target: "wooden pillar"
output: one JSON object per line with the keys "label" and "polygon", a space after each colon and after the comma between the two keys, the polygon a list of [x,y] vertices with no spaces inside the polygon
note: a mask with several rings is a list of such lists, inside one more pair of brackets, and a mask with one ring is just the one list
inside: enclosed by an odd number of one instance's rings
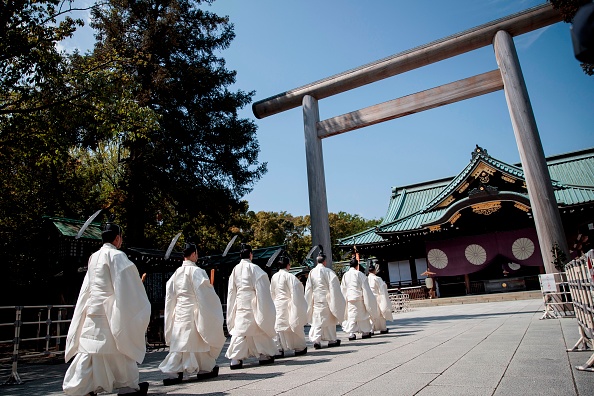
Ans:
{"label": "wooden pillar", "polygon": [[302,103],[303,109],[305,142],[310,212],[312,241],[312,245],[322,245],[327,256],[327,267],[332,268],[332,256],[326,192],[324,167],[322,146],[322,142],[317,133],[317,124],[319,121],[319,111],[317,99],[308,95],[304,95]]}
{"label": "wooden pillar", "polygon": [[471,294],[470,282],[469,275],[467,274],[465,274],[464,277],[466,292],[467,295]]}
{"label": "wooden pillar", "polygon": [[416,266],[416,261],[414,257],[410,257],[409,260],[409,265],[411,273],[411,277],[412,285],[417,284],[418,282],[418,278],[417,274],[418,274]]}
{"label": "wooden pillar", "polygon": [[568,247],[551,181],[535,119],[522,73],[512,37],[505,31],[497,31],[493,43],[496,59],[501,72],[504,84],[504,90],[515,136],[524,173],[544,265],[547,273],[553,273],[558,272],[552,263],[553,259],[551,251],[555,241],[568,256]]}

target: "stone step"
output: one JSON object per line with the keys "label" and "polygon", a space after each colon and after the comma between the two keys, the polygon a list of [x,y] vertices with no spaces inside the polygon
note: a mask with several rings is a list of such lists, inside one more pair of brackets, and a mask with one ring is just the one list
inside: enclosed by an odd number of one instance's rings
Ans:
{"label": "stone step", "polygon": [[468,304],[489,302],[506,301],[533,299],[542,299],[542,293],[539,289],[535,291],[524,291],[518,292],[498,293],[478,295],[472,295],[456,297],[451,297],[431,299],[414,300],[410,300],[410,308],[419,307],[436,306],[447,305]]}

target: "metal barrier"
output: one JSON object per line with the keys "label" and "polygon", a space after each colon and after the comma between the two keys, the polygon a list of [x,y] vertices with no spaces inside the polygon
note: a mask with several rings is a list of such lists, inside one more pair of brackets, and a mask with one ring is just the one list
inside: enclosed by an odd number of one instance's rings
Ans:
{"label": "metal barrier", "polygon": [[395,313],[407,312],[410,311],[410,299],[408,294],[404,293],[396,293],[392,292],[396,289],[390,289],[388,290],[392,308],[392,312]]}
{"label": "metal barrier", "polygon": [[[9,379],[3,384],[22,384],[18,371],[18,364],[19,356],[28,357],[46,356],[64,354],[64,352],[61,348],[61,339],[67,337],[67,331],[62,332],[61,323],[69,323],[71,319],[62,319],[65,315],[65,310],[72,309],[75,305],[39,305],[37,306],[4,306],[0,307],[0,312],[8,310],[15,310],[15,322],[0,323],[0,327],[14,326],[14,338],[11,340],[0,340],[0,344],[13,343],[13,352],[11,357],[0,358],[0,363],[8,361],[12,363],[11,373]],[[43,351],[27,352],[22,355],[23,348],[20,344],[25,341],[45,341]],[[21,338],[22,328],[26,325],[37,325],[36,337]],[[37,321],[23,320],[23,310],[38,309]],[[41,317],[44,311],[47,311],[47,316],[43,321]],[[52,315],[57,309],[56,319],[52,319]],[[42,337],[42,326],[45,326],[45,333]],[[55,326],[53,333],[52,326]],[[55,340],[54,344],[50,340]]]}
{"label": "metal barrier", "polygon": [[[594,250],[591,250],[584,255],[566,264],[565,269],[567,274],[568,282],[579,327],[580,338],[574,346],[567,351],[592,351],[594,348],[593,342],[594,336],[594,271],[593,267],[594,261]],[[577,370],[594,372],[594,353],[583,366],[577,366]]]}
{"label": "metal barrier", "polygon": [[[409,295],[409,298],[414,300],[419,299],[424,299],[428,298],[428,289],[424,286],[415,286],[413,287],[403,287],[400,289],[403,294],[405,294]],[[396,290],[394,289],[388,289],[389,293],[392,290]]]}
{"label": "metal barrier", "polygon": [[539,274],[539,280],[545,309],[543,315],[540,319],[553,319],[567,317],[575,317],[575,310],[573,305],[569,286],[566,273],[551,273],[549,274]]}

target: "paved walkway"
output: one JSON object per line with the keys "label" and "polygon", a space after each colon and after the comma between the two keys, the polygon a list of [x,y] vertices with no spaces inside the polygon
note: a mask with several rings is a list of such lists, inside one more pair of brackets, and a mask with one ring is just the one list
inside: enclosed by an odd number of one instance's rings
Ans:
{"label": "paved walkway", "polygon": [[[337,348],[315,350],[309,345],[310,352],[305,356],[280,359],[270,366],[258,366],[256,359],[245,361],[243,370],[230,371],[228,359],[219,356],[220,374],[218,378],[202,382],[188,382],[168,387],[161,385],[163,376],[157,367],[167,351],[150,351],[141,367],[141,380],[150,382],[149,395],[287,395],[409,395],[425,396],[536,395],[594,395],[594,373],[578,371],[574,366],[584,364],[592,352],[566,352],[566,347],[572,347],[578,339],[578,326],[574,318],[539,320],[543,311],[542,300],[526,300],[416,308],[409,312],[398,314],[390,326],[392,332],[365,340],[347,341],[345,333],[339,333],[343,344]],[[67,364],[39,365],[20,364],[19,371],[23,385],[0,386],[0,395],[62,395],[61,384]],[[2,382],[10,372],[2,369]]]}

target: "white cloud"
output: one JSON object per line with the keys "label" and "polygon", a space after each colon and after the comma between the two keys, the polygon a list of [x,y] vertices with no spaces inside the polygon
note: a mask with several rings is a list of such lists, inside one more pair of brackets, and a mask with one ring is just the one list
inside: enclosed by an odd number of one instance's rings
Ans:
{"label": "white cloud", "polygon": [[515,41],[516,47],[522,50],[526,50],[540,38],[551,26],[551,25],[544,27],[539,29],[522,35],[517,37]]}

